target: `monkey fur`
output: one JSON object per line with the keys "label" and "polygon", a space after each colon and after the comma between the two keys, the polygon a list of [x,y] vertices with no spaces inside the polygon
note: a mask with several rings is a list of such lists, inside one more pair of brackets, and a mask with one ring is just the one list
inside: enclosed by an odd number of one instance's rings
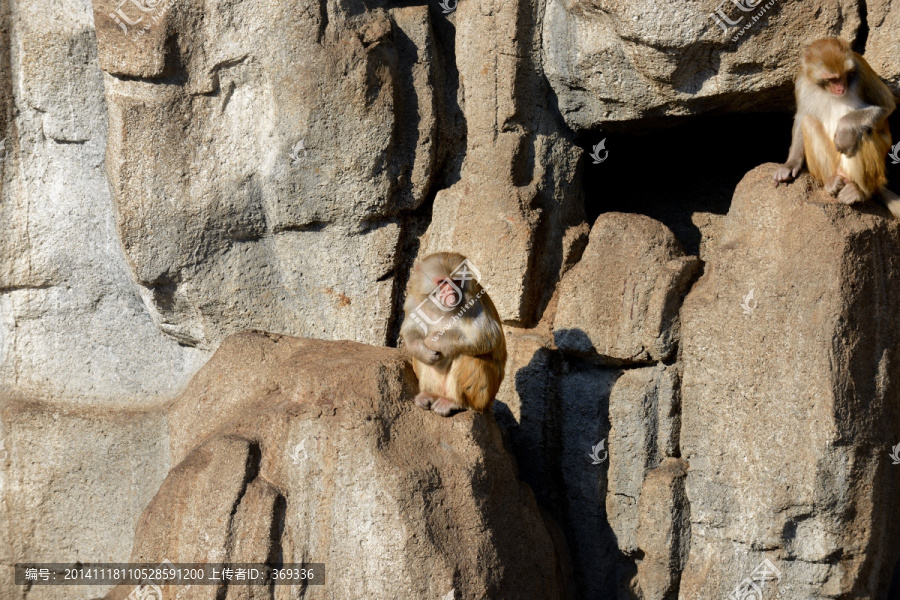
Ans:
{"label": "monkey fur", "polygon": [[429,255],[416,264],[411,272],[407,297],[404,305],[405,315],[400,332],[404,345],[412,357],[412,364],[419,381],[420,392],[414,400],[418,406],[445,416],[467,409],[482,412],[490,407],[502,381],[507,357],[505,338],[499,316],[492,302],[469,268],[465,256],[443,252]]}
{"label": "monkey fur", "polygon": [[795,81],[795,94],[797,105],[788,160],[774,174],[776,185],[793,180],[805,164],[813,177],[842,202],[849,204],[866,201],[876,195],[880,196],[895,217],[900,218],[900,199],[886,188],[886,157],[891,147],[891,135],[887,119],[896,107],[893,94],[862,56],[852,51],[846,41],[836,38],[826,38],[813,42],[804,51],[801,69]]}

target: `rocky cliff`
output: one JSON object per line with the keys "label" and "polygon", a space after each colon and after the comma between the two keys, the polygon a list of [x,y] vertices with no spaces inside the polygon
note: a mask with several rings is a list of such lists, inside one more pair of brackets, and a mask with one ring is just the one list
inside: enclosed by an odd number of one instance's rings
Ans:
{"label": "rocky cliff", "polygon": [[[888,2],[653,2],[590,0],[339,0],[206,3],[190,0],[17,0],[0,6],[0,598],[126,598],[132,590],[84,586],[15,586],[11,573],[18,562],[311,560],[328,564],[330,586],[306,589],[308,598],[562,598],[570,599],[900,598],[899,468],[889,454],[900,441],[900,226],[881,205],[839,206],[808,178],[774,189],[771,164],[787,156],[792,80],[803,43],[825,36],[846,37],[900,95],[900,9]],[[463,252],[478,267],[505,324],[510,358],[493,413],[441,419],[410,406],[416,381],[396,346],[409,267],[417,256],[440,250]],[[199,598],[237,597],[238,588],[190,590]]]}

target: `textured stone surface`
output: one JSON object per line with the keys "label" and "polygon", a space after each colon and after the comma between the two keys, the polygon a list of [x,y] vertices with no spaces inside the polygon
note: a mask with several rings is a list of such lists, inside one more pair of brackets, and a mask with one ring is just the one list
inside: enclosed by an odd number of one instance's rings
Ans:
{"label": "textured stone surface", "polygon": [[661,432],[671,436],[672,427],[667,418],[667,408],[673,404],[671,383],[673,367],[659,366],[626,370],[617,381],[609,397],[609,420],[611,426],[608,439],[609,456],[608,489],[605,500],[608,521],[616,537],[618,547],[625,556],[634,556],[637,552],[638,506],[645,477],[650,470],[655,468],[666,454],[660,454],[661,449],[670,450],[671,441],[663,443]]}
{"label": "textured stone surface", "polygon": [[593,358],[612,365],[622,364],[647,363],[668,358],[676,348],[679,332],[678,310],[681,300],[699,266],[699,260],[685,255],[675,236],[662,223],[641,215],[608,212],[599,217],[592,228],[588,245],[579,263],[568,272],[560,284],[559,302],[553,326],[556,345],[565,352]]}
{"label": "textured stone surface", "polygon": [[[822,37],[839,36],[854,40],[860,25],[858,2],[841,0],[818,5],[812,11],[804,4],[777,0],[767,9],[768,2],[756,0],[740,3],[753,11],[743,12],[736,1],[719,4],[730,21],[743,20],[726,33],[711,16],[718,3],[686,0],[651,2],[631,0],[548,0],[543,21],[543,64],[567,123],[576,130],[593,129],[606,123],[660,116],[690,115],[715,109],[742,110],[777,106],[779,99],[790,99],[789,87],[799,65],[801,45]],[[888,60],[896,67],[900,62],[895,56]],[[897,31],[886,28],[885,37]],[[752,22],[764,10],[762,18]],[[738,34],[748,24],[747,32]]]}
{"label": "textured stone surface", "polygon": [[[257,7],[237,3],[206,13],[199,23],[190,9],[173,3],[145,35],[161,40],[153,53],[121,30],[107,14],[105,1],[95,6],[101,65],[106,68],[110,124],[107,164],[122,244],[151,315],[162,330],[185,344],[213,348],[227,333],[253,327],[308,336],[386,343],[395,294],[394,273],[401,241],[398,214],[420,206],[433,178],[437,150],[434,43],[427,6],[359,11],[335,3],[298,10],[295,3],[279,2]],[[180,64],[166,66],[175,44],[183,50]]]}
{"label": "textured stone surface", "polygon": [[[2,399],[0,442],[0,565],[9,566],[22,562],[122,562],[128,558],[134,528],[141,513],[158,489],[168,470],[168,439],[165,413],[161,410],[110,410],[21,400],[5,395]],[[12,570],[4,570],[0,575],[0,597],[5,599],[80,600],[100,596],[106,589],[98,586],[56,586],[28,588],[13,585]]]}
{"label": "textured stone surface", "polygon": [[124,400],[152,404],[174,396],[207,356],[179,345],[156,330],[136,293],[117,239],[103,163],[107,129],[103,85],[91,23],[90,2],[79,0],[63,5],[27,1],[3,17],[15,33],[16,43],[9,47],[8,29],[3,30],[3,59],[8,59],[15,77],[6,78],[8,71],[0,67],[0,96],[11,110],[0,137],[5,142],[0,174],[0,383],[27,398],[113,405]]}
{"label": "textured stone surface", "polygon": [[637,566],[637,586],[642,600],[667,600],[676,597],[680,575],[687,560],[690,537],[690,507],[685,493],[684,482],[688,463],[676,458],[665,458],[659,467],[649,472],[644,481],[639,502],[639,524],[636,536],[637,544],[643,555]]}
{"label": "textured stone surface", "polygon": [[431,223],[419,251],[422,256],[439,250],[459,251],[475,263],[491,284],[491,296],[503,321],[524,326],[533,326],[547,302],[561,273],[583,248],[587,232],[577,169],[580,153],[557,114],[548,105],[549,88],[541,75],[537,49],[541,33],[532,20],[534,7],[524,0],[461,2],[455,14],[457,66],[465,92],[466,146],[459,182],[437,193]]}
{"label": "textured stone surface", "polygon": [[[718,245],[705,274],[687,297],[683,310],[682,453],[689,466],[685,487],[691,508],[690,557],[681,581],[681,598],[723,596],[736,587],[765,557],[781,568],[779,588],[791,598],[886,598],[891,573],[900,555],[897,528],[900,514],[893,496],[900,485],[900,471],[892,467],[887,454],[900,428],[900,347],[896,343],[900,326],[895,300],[900,294],[900,226],[882,206],[870,204],[852,208],[836,203],[805,176],[791,185],[772,189],[773,164],[750,172],[738,187]],[[745,299],[755,289],[755,302]]]}
{"label": "textured stone surface", "polygon": [[892,9],[890,0],[866,0],[867,18],[869,29],[864,56],[870,64],[888,84],[896,95],[900,97],[900,58],[897,51],[897,33],[900,29],[900,12],[895,5]]}
{"label": "textured stone surface", "polygon": [[[414,407],[415,376],[399,351],[347,342],[326,342],[248,332],[228,338],[172,408],[172,454],[180,459],[141,518],[132,555],[133,561],[200,561],[218,549],[225,560],[265,561],[275,551],[287,562],[325,562],[328,586],[309,586],[306,598],[443,598],[454,588],[458,597],[563,599],[564,584],[553,544],[531,491],[516,479],[514,465],[503,446],[499,428],[491,416],[466,412],[448,420]],[[242,392],[238,398],[231,370],[236,363],[258,366],[256,379],[241,378]],[[123,586],[107,595],[120,600],[131,591]]]}

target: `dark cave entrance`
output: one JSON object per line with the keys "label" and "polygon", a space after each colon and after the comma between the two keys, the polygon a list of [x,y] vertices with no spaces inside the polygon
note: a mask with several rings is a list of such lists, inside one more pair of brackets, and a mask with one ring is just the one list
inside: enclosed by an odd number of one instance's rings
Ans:
{"label": "dark cave entrance", "polygon": [[[586,132],[578,136],[577,143],[585,150],[583,176],[585,211],[591,225],[601,213],[613,211],[644,214],[660,221],[670,228],[690,254],[699,255],[705,224],[727,213],[735,187],[747,172],[766,162],[783,162],[788,154],[793,114],[782,112],[741,114],[694,117],[672,126],[639,133],[630,133],[621,125],[614,130]],[[889,188],[900,192],[900,166],[887,159]],[[601,164],[594,164],[589,155],[593,145],[604,139],[608,157]],[[900,110],[890,120],[895,142],[900,138]]]}

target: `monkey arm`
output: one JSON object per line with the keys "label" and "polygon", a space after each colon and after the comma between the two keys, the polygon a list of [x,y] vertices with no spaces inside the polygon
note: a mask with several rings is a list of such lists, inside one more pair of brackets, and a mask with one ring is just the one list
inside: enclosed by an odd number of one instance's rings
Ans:
{"label": "monkey arm", "polygon": [[440,335],[428,337],[424,342],[426,347],[436,351],[443,356],[452,358],[462,354],[476,356],[492,352],[500,342],[502,335],[502,330],[499,324],[491,319],[484,320],[479,322],[473,319],[462,319],[458,325],[447,330]]}
{"label": "monkey arm", "polygon": [[840,119],[837,126],[834,139],[835,147],[839,152],[848,156],[853,156],[858,149],[862,137],[875,129],[889,115],[888,110],[880,106],[869,106],[869,107],[851,112]]}
{"label": "monkey arm", "polygon": [[790,181],[797,177],[804,164],[804,143],[802,127],[802,116],[799,112],[795,117],[792,132],[792,139],[787,162],[776,170],[774,177],[776,184]]}
{"label": "monkey arm", "polygon": [[401,336],[408,351],[415,359],[426,364],[432,365],[438,362],[442,357],[440,352],[429,348],[425,345],[423,333],[419,331],[418,327],[403,327],[401,331]]}

